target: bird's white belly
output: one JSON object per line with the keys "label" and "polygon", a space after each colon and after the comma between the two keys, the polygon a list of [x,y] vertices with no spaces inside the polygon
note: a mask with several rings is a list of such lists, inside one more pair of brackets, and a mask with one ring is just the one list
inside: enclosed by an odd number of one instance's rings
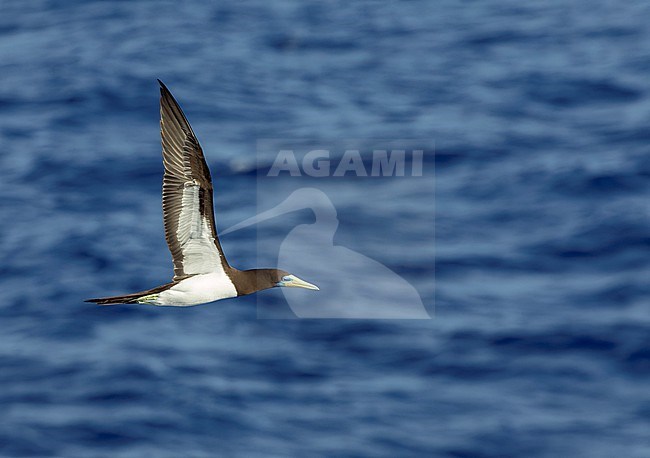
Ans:
{"label": "bird's white belly", "polygon": [[193,276],[183,280],[176,285],[167,290],[160,293],[156,299],[152,303],[156,305],[167,306],[191,306],[237,296],[237,292],[235,287],[229,277],[223,272],[215,272],[208,274],[201,274]]}

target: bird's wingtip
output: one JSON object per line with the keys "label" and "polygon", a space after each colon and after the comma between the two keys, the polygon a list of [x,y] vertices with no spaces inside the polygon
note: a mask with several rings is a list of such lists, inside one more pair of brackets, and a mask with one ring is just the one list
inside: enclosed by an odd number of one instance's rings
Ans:
{"label": "bird's wingtip", "polygon": [[159,79],[157,79],[157,81],[159,84],[161,91],[161,93],[169,92],[169,90],[163,82]]}

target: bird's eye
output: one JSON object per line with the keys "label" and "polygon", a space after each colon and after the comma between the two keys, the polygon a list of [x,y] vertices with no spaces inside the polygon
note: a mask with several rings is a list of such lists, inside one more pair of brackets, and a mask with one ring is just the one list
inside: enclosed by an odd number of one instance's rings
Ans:
{"label": "bird's eye", "polygon": [[291,276],[289,275],[282,277],[282,281],[287,282],[291,281]]}

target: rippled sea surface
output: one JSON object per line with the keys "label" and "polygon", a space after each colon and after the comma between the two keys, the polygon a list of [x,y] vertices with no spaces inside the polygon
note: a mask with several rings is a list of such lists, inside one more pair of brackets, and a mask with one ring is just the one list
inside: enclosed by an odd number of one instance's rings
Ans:
{"label": "rippled sea surface", "polygon": [[[0,455],[9,457],[414,456],[437,457],[650,457],[650,231],[650,8],[645,1],[522,1],[302,2],[253,0],[213,2],[134,2],[54,1],[3,2],[0,26]],[[366,251],[411,281],[421,294],[432,320],[258,320],[256,296],[185,309],[137,306],[99,307],[81,302],[86,298],[147,289],[170,280],[171,264],[162,229],[160,199],[161,165],[156,77],[166,82],[183,105],[202,143],[219,190],[215,198],[220,227],[227,227],[255,214],[255,151],[258,138],[321,139],[370,138],[426,139],[435,147],[435,228],[418,224],[418,214],[430,215],[434,205],[413,180],[396,181],[392,205],[411,215],[409,220],[392,213],[379,215],[389,241],[362,236],[377,226],[358,197],[366,182],[346,181],[337,197],[343,239],[364,239]],[[254,250],[246,236],[233,234],[221,242],[234,264],[252,268]],[[266,291],[261,301],[283,301],[278,291]],[[435,229],[435,248],[421,241]],[[359,271],[356,282],[373,282]]]}

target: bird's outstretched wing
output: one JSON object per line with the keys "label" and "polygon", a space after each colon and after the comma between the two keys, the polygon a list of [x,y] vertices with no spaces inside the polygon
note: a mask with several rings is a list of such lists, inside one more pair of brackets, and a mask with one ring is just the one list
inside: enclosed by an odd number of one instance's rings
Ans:
{"label": "bird's outstretched wing", "polygon": [[166,240],[172,255],[174,267],[174,280],[179,280],[190,275],[215,272],[229,268],[218,239],[213,209],[213,189],[210,172],[198,141],[190,125],[180,107],[164,84],[159,79],[160,91],[162,152],[165,171],[163,181],[163,215]]}

